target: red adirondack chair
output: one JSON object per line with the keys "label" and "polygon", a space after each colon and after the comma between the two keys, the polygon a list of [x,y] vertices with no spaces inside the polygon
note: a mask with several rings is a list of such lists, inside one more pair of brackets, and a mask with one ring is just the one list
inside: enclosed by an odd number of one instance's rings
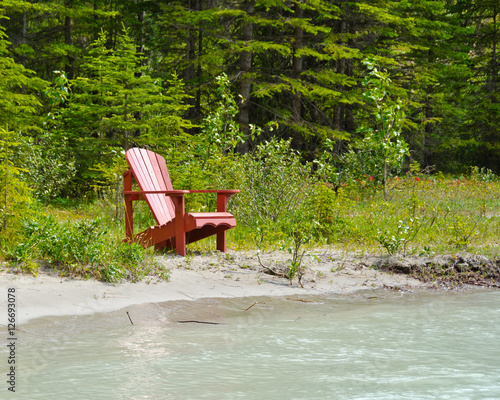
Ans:
{"label": "red adirondack chair", "polygon": [[[236,226],[236,218],[225,210],[229,197],[239,192],[239,190],[174,190],[172,186],[164,158],[151,151],[138,148],[132,148],[125,153],[125,158],[131,169],[124,173],[124,192],[126,211],[125,215],[126,235],[129,241],[135,241],[146,247],[154,245],[156,249],[167,248],[176,249],[177,255],[186,256],[186,244],[197,241],[212,235],[217,235],[217,251],[226,252],[226,230]],[[217,212],[197,213],[186,213],[184,195],[190,193],[217,193]],[[152,212],[157,224],[136,235],[133,232],[133,214],[132,201],[145,200]],[[139,191],[132,191],[132,177],[136,181],[140,189]]]}

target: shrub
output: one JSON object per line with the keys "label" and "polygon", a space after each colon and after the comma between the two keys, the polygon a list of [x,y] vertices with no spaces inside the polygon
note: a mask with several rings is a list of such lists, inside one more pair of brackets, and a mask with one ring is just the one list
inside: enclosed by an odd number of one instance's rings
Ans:
{"label": "shrub", "polygon": [[339,187],[336,191],[328,184],[321,182],[315,184],[313,194],[310,198],[309,202],[309,206],[314,213],[314,218],[317,223],[316,230],[316,234],[326,239],[333,240],[340,240],[349,230],[349,220],[355,203],[347,197],[343,187]]}
{"label": "shrub", "polygon": [[0,249],[3,253],[4,248],[12,243],[16,240],[19,233],[19,228],[22,219],[29,215],[31,211],[30,205],[33,201],[30,187],[19,177],[24,170],[21,158],[17,153],[22,144],[18,133],[0,127],[0,235]]}
{"label": "shrub", "polygon": [[21,269],[27,272],[36,273],[33,260],[44,260],[64,274],[81,276],[87,278],[91,277],[111,282],[117,282],[126,278],[135,281],[144,278],[146,274],[153,273],[160,278],[168,279],[168,272],[164,270],[155,263],[153,258],[147,255],[147,251],[138,245],[121,243],[119,239],[110,234],[100,219],[87,219],[74,222],[59,222],[53,217],[42,215],[36,219],[23,221],[23,240],[18,241],[10,250],[10,258],[19,264]]}
{"label": "shrub", "polygon": [[35,197],[45,202],[56,198],[63,192],[68,184],[74,177],[76,173],[75,160],[63,150],[67,148],[67,141],[65,138],[55,139],[54,135],[45,132],[37,141],[28,142],[29,150],[23,155],[25,159],[27,167],[27,171],[23,174],[25,180],[29,182],[33,190]]}
{"label": "shrub", "polygon": [[294,235],[290,228],[311,218],[311,214],[307,207],[307,199],[312,194],[314,180],[311,175],[311,167],[307,164],[302,164],[298,153],[290,149],[290,141],[272,139],[271,141],[262,143],[251,153],[247,153],[234,163],[230,176],[243,191],[232,198],[230,206],[241,224],[246,225],[254,232],[258,245],[262,244],[267,240],[278,240],[286,235]]}

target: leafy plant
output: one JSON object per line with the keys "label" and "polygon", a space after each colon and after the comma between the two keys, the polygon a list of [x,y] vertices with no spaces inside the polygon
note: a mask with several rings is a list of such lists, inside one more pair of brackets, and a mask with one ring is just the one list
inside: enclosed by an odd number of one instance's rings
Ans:
{"label": "leafy plant", "polygon": [[19,240],[9,251],[9,256],[13,261],[18,263],[21,269],[34,273],[36,262],[43,259],[63,274],[77,275],[86,278],[92,277],[112,282],[116,282],[126,278],[136,281],[142,279],[149,273],[153,273],[158,277],[168,280],[168,272],[156,263],[152,257],[147,256],[147,251],[136,244],[121,243],[119,239],[110,234],[100,218],[61,223],[52,217],[42,215],[35,219],[26,220],[23,225],[23,239]]}
{"label": "leafy plant", "polygon": [[243,189],[241,193],[233,197],[230,205],[241,224],[248,226],[254,232],[257,243],[261,245],[268,239],[280,240],[284,235],[293,236],[295,229],[289,227],[296,226],[302,215],[310,216],[310,213],[304,213],[308,196],[312,194],[314,179],[311,175],[311,167],[306,164],[302,164],[298,153],[290,149],[290,141],[272,139],[259,145],[254,152],[248,153],[235,162],[231,174],[231,179],[236,182],[236,186]]}
{"label": "leafy plant", "polygon": [[469,244],[471,237],[476,233],[476,229],[483,218],[483,215],[480,215],[475,218],[471,216],[465,215],[455,214],[449,227],[450,231],[453,236],[452,242],[457,248],[461,249],[465,249]]}
{"label": "leafy plant", "polygon": [[76,173],[75,159],[71,155],[67,154],[67,140],[63,137],[59,138],[47,131],[37,138],[28,143],[30,149],[24,153],[25,156],[26,168],[22,175],[24,180],[28,182],[33,189],[33,195],[38,199],[46,203],[60,196],[66,189],[69,182],[75,177]]}
{"label": "leafy plant", "polygon": [[218,100],[215,108],[204,119],[202,132],[203,146],[196,151],[195,154],[200,154],[205,162],[213,159],[217,159],[233,151],[239,143],[243,142],[245,138],[238,124],[235,119],[238,113],[238,107],[235,99],[230,90],[230,82],[227,75],[224,73],[216,77],[217,87],[217,94]]}
{"label": "leafy plant", "polygon": [[422,226],[422,222],[420,218],[416,217],[405,220],[399,220],[394,233],[386,229],[384,232],[379,231],[377,237],[375,238],[386,251],[389,255],[393,255],[397,253],[401,250],[403,250],[403,255],[406,256],[408,244],[414,240]]}
{"label": "leafy plant", "polygon": [[94,187],[100,192],[103,198],[111,197],[115,210],[114,215],[115,219],[122,219],[124,211],[122,202],[123,200],[123,173],[128,167],[124,157],[125,151],[120,148],[113,148],[109,150],[110,154],[109,160],[105,163],[99,163],[91,169],[98,172],[98,175]]}
{"label": "leafy plant", "polygon": [[399,172],[405,157],[409,155],[409,149],[408,145],[401,136],[401,132],[405,116],[402,102],[399,98],[391,102],[390,95],[392,82],[387,72],[378,69],[373,59],[366,59],[364,63],[370,72],[362,83],[367,90],[364,95],[369,104],[374,105],[373,114],[375,120],[373,126],[362,126],[357,130],[364,135],[364,139],[353,145],[350,151],[346,153],[343,160],[348,176],[357,179],[368,174],[376,180],[382,182],[384,198],[387,199],[387,184],[389,173],[393,171]]}
{"label": "leafy plant", "polygon": [[499,178],[493,171],[489,169],[484,167],[480,168],[474,165],[471,169],[470,174],[470,178],[479,182],[493,182],[498,180]]}
{"label": "leafy plant", "polygon": [[32,202],[31,190],[25,182],[20,179],[20,174],[25,170],[16,163],[19,161],[16,157],[17,150],[21,145],[18,135],[14,132],[0,126],[0,186],[1,190],[0,195],[0,249],[3,245],[4,241],[9,242],[14,240],[19,230],[18,228],[22,218],[24,218],[31,212],[29,207]]}

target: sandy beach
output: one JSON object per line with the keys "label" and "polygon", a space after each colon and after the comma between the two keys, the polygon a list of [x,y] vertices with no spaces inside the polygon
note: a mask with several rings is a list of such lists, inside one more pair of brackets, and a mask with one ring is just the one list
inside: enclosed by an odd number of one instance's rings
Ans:
{"label": "sandy beach", "polygon": [[115,311],[133,305],[181,300],[195,300],[209,298],[238,298],[260,296],[280,297],[293,295],[348,294],[356,291],[383,288],[405,290],[422,287],[423,283],[406,275],[387,273],[371,268],[381,259],[376,257],[358,256],[331,251],[316,251],[304,255],[303,262],[306,272],[302,280],[302,288],[295,279],[292,286],[285,277],[269,273],[274,270],[278,272],[288,263],[289,254],[280,252],[262,253],[257,258],[257,252],[229,252],[225,254],[207,253],[190,255],[186,258],[169,255],[157,255],[157,260],[171,270],[169,282],[159,281],[150,276],[138,283],[126,282],[111,284],[92,280],[74,279],[59,276],[53,269],[43,269],[37,277],[12,273],[4,268],[0,275],[1,306],[6,312],[0,312],[0,324],[7,325],[7,294],[9,288],[14,288],[17,309],[16,322],[20,325],[34,319],[47,316],[82,315]]}

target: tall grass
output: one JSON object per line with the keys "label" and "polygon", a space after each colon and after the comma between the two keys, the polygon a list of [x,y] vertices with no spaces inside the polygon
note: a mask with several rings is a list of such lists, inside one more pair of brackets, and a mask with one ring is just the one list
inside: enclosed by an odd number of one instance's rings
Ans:
{"label": "tall grass", "polygon": [[346,187],[342,196],[346,198],[347,202],[341,198],[337,205],[337,210],[344,215],[345,224],[330,239],[340,244],[346,244],[354,248],[372,252],[413,254],[451,253],[461,251],[497,256],[500,237],[500,182],[496,180],[485,182],[473,177],[462,177],[458,179],[440,176],[413,175],[391,180],[389,184],[390,190],[388,199],[384,200],[380,193],[373,190],[368,191],[363,185]]}

